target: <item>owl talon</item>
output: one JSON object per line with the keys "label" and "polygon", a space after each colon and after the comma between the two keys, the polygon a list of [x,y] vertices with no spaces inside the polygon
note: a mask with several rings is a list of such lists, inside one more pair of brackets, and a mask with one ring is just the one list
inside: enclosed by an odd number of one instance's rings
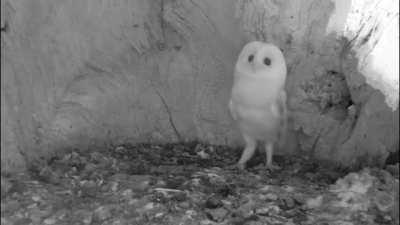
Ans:
{"label": "owl talon", "polygon": [[239,164],[236,164],[236,166],[240,171],[244,171],[246,168],[245,164],[241,163],[237,163]]}
{"label": "owl talon", "polygon": [[228,165],[228,166],[224,168],[227,170],[231,170],[235,171],[238,170],[242,170],[240,166],[238,165],[240,164],[230,164],[232,165]]}
{"label": "owl talon", "polygon": [[269,164],[268,166],[268,164],[264,167],[266,167],[266,170],[268,170],[272,172],[275,171],[283,169],[277,165],[273,164]]}

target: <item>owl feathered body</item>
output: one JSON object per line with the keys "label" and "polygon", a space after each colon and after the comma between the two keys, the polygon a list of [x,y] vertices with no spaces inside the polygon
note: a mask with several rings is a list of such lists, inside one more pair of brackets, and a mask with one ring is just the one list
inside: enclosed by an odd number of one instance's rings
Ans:
{"label": "owl feathered body", "polygon": [[230,110],[233,117],[237,123],[241,131],[253,137],[258,140],[276,142],[281,134],[281,128],[283,128],[286,120],[285,109],[286,95],[284,91],[276,90],[264,90],[267,88],[260,82],[256,80],[240,82],[235,83],[232,89],[232,97],[230,103]]}
{"label": "owl feathered body", "polygon": [[[246,147],[239,164],[243,164],[248,160],[248,156],[244,157],[245,153],[251,157],[254,151],[252,143],[256,141],[263,141],[270,145],[278,143],[278,140],[284,140],[285,136],[287,115],[286,104],[286,94],[284,88],[286,77],[286,64],[281,51],[275,46],[270,44],[259,42],[251,42],[244,47],[238,58],[235,69],[234,79],[229,107],[231,113],[246,141]],[[267,164],[270,161],[273,159],[267,159]]]}

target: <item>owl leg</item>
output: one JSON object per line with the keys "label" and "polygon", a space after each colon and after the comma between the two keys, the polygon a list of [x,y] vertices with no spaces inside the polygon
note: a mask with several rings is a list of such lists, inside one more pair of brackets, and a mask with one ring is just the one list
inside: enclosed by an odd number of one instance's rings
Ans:
{"label": "owl leg", "polygon": [[267,169],[274,170],[279,169],[279,167],[274,165],[273,164],[273,152],[274,148],[273,147],[273,143],[269,142],[268,141],[265,145],[266,157],[266,165]]}
{"label": "owl leg", "polygon": [[255,151],[257,142],[256,141],[255,139],[249,136],[244,134],[243,136],[246,143],[246,146],[239,161],[238,160],[238,165],[239,169],[245,169],[245,165],[248,160],[252,157]]}

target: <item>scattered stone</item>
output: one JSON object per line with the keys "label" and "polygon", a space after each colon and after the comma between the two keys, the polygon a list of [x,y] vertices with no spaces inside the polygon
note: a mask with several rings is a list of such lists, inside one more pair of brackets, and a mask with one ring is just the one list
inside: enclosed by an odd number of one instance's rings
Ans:
{"label": "scattered stone", "polygon": [[93,212],[92,212],[88,210],[81,209],[76,211],[75,211],[74,215],[73,215],[76,220],[83,223],[87,225],[92,223],[93,217]]}
{"label": "scattered stone", "polygon": [[118,219],[113,221],[112,220],[111,225],[128,225],[129,224],[128,221],[127,221],[124,219]]}
{"label": "scattered stone", "polygon": [[394,202],[393,199],[394,196],[392,194],[385,192],[377,192],[375,196],[374,202],[378,209],[382,212],[389,212],[393,207]]}
{"label": "scattered stone", "polygon": [[25,208],[30,209],[37,209],[38,205],[37,203],[34,203],[29,205]]}
{"label": "scattered stone", "polygon": [[208,219],[207,219],[205,220],[200,221],[200,225],[213,225],[216,223]]}
{"label": "scattered stone", "polygon": [[295,202],[293,198],[289,196],[283,196],[285,197],[281,198],[284,208],[288,210],[289,209],[291,209],[295,207]]}
{"label": "scattered stone", "polygon": [[104,157],[104,155],[99,152],[95,151],[93,153],[92,151],[89,155],[89,157],[90,161],[96,164],[97,164],[103,161]]}
{"label": "scattered stone", "polygon": [[186,201],[183,201],[179,203],[179,207],[184,208],[182,209],[186,209],[190,207],[190,203]]}
{"label": "scattered stone", "polygon": [[165,214],[163,212],[159,212],[155,214],[154,217],[155,218],[160,218],[164,216]]}
{"label": "scattered stone", "polygon": [[278,200],[278,196],[276,194],[272,193],[267,193],[269,194],[264,194],[260,195],[260,199],[262,200],[269,201],[274,201]]}
{"label": "scattered stone", "polygon": [[34,195],[33,197],[32,195],[32,200],[36,202],[38,202],[42,200],[40,196],[36,195]]}
{"label": "scattered stone", "polygon": [[126,199],[131,199],[133,197],[133,193],[132,189],[127,189],[123,191],[121,195]]}
{"label": "scattered stone", "polygon": [[142,208],[147,211],[148,210],[152,210],[154,207],[155,209],[155,207],[154,203],[150,202],[151,203],[148,203]]}
{"label": "scattered stone", "polygon": [[323,196],[321,195],[314,198],[311,198],[306,201],[306,206],[309,208],[315,208],[320,207],[323,201]]}
{"label": "scattered stone", "polygon": [[32,221],[34,223],[39,223],[41,222],[43,217],[41,217],[43,216],[35,213],[32,213],[29,217]]}
{"label": "scattered stone", "polygon": [[297,225],[295,223],[291,221],[287,221],[287,223],[286,221],[284,225]]}
{"label": "scattered stone", "polygon": [[101,206],[95,210],[93,214],[93,219],[100,222],[105,220],[111,217],[112,216],[111,209],[110,207],[106,206]]}
{"label": "scattered stone", "polygon": [[248,225],[263,225],[266,224],[261,221],[257,221],[251,220],[253,221],[249,221],[245,224]]}
{"label": "scattered stone", "polygon": [[96,170],[97,169],[97,165],[93,163],[87,163],[89,164],[85,165],[84,172],[89,173],[90,173]]}
{"label": "scattered stone", "polygon": [[211,209],[217,208],[222,206],[223,205],[221,201],[221,199],[214,195],[213,195],[207,199],[205,203],[205,207]]}
{"label": "scattered stone", "polygon": [[191,218],[197,215],[197,212],[193,210],[186,210],[185,213],[185,215],[189,217],[190,218]]}
{"label": "scattered stone", "polygon": [[57,220],[54,218],[48,218],[44,220],[43,223],[47,225],[51,225],[56,224]]}
{"label": "scattered stone", "polygon": [[260,188],[260,191],[263,193],[267,193],[271,191],[272,191],[273,187],[270,185],[265,185],[264,187]]}
{"label": "scattered stone", "polygon": [[46,209],[41,209],[38,207],[36,203],[35,202],[35,206],[30,208],[29,209],[30,217],[32,220],[33,221],[40,221],[44,218],[48,217],[53,213],[52,211],[52,207],[44,208]]}
{"label": "scattered stone", "polygon": [[187,198],[187,194],[184,192],[176,192],[172,194],[171,200],[173,200],[179,202],[185,201]]}
{"label": "scattered stone", "polygon": [[202,159],[209,159],[210,157],[210,155],[206,152],[205,151],[204,149],[197,153],[197,155]]}
{"label": "scattered stone", "polygon": [[258,208],[257,207],[257,203],[254,199],[253,201],[253,196],[249,196],[247,200],[248,201],[243,204],[241,204],[237,211],[238,212],[240,216],[244,217],[248,217],[254,214],[254,209]]}
{"label": "scattered stone", "polygon": [[264,207],[255,209],[255,213],[259,215],[268,215],[273,214],[271,215],[277,214],[281,211],[279,207],[275,205],[269,204],[271,205],[268,205]]}
{"label": "scattered stone", "polygon": [[293,196],[293,198],[296,204],[301,205],[303,205],[306,201],[305,196],[304,198],[303,194],[299,193],[295,193]]}
{"label": "scattered stone", "polygon": [[58,219],[59,220],[63,220],[66,216],[68,212],[66,209],[60,209],[62,210],[58,210],[54,215],[54,217]]}
{"label": "scattered stone", "polygon": [[283,189],[287,192],[293,192],[295,190],[294,187],[290,186],[284,186]]}
{"label": "scattered stone", "polygon": [[146,175],[131,175],[128,179],[132,186],[130,187],[135,191],[140,192],[145,191],[149,188],[149,184],[150,184],[151,177]]}
{"label": "scattered stone", "polygon": [[[166,151],[161,147],[154,147],[150,145],[144,148],[139,146],[132,156],[129,148],[125,147],[124,153],[111,153],[114,157],[99,152],[91,154],[75,152],[46,166],[47,174],[59,178],[61,182],[54,184],[42,177],[38,180],[24,175],[20,178],[13,178],[12,186],[7,195],[1,202],[2,224],[42,224],[47,225],[60,224],[106,224],[117,225],[140,224],[186,224],[190,225],[201,224],[243,224],[247,225],[274,224],[339,224],[362,224],[366,225],[381,224],[395,224],[398,220],[398,202],[391,196],[398,195],[399,182],[390,172],[376,168],[348,174],[332,185],[323,177],[330,173],[329,169],[313,171],[313,179],[307,179],[301,171],[302,163],[298,163],[298,173],[294,175],[291,162],[281,161],[282,170],[265,175],[254,169],[243,172],[227,169],[227,163],[234,163],[238,160],[234,157],[224,160],[233,153],[226,154],[218,149],[211,151],[205,146],[198,151],[188,147],[176,148],[171,145],[172,151]],[[125,167],[134,161],[140,162],[149,167],[147,173],[132,175]],[[196,154],[202,151],[210,155],[210,160],[196,162],[199,158]],[[10,191],[19,182],[23,188],[18,191]],[[217,152],[219,157],[213,157]]]}
{"label": "scattered stone", "polygon": [[123,146],[117,146],[114,150],[115,152],[120,153],[124,153],[128,150]]}
{"label": "scattered stone", "polygon": [[210,219],[217,222],[222,222],[229,212],[224,208],[220,207],[222,208],[212,209],[206,209],[206,212]]}

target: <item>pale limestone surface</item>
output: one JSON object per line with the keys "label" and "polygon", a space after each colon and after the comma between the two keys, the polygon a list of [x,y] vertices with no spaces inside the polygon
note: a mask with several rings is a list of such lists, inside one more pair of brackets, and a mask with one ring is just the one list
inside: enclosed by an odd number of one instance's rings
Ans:
{"label": "pale limestone surface", "polygon": [[[232,81],[232,74],[237,55],[245,43],[251,40],[264,40],[280,46],[284,52],[288,65],[288,79],[289,107],[291,111],[291,125],[290,140],[284,153],[309,152],[319,157],[350,166],[362,162],[381,163],[389,152],[398,150],[398,108],[386,103],[396,90],[375,90],[367,84],[357,59],[368,55],[365,45],[340,40],[331,32],[343,28],[346,14],[335,13],[335,4],[351,12],[355,6],[327,0],[303,0],[283,1],[261,0],[152,0],[84,0],[80,1],[42,0],[2,0],[1,39],[1,144],[2,171],[24,169],[24,155],[27,159],[63,149],[111,146],[126,142],[167,142],[183,140],[200,140],[216,144],[238,145],[243,142],[228,113],[227,104]],[[372,40],[380,39],[382,32],[372,32]],[[355,40],[361,43],[366,34],[362,33]]]}

